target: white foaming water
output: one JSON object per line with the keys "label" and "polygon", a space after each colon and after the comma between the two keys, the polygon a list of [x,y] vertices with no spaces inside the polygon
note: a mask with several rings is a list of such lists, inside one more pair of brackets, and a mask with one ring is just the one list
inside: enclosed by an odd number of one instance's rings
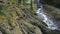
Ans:
{"label": "white foaming water", "polygon": [[48,28],[53,30],[57,29],[57,27],[53,22],[53,21],[49,19],[47,15],[43,13],[43,7],[41,5],[41,9],[40,7],[36,12],[37,13],[39,18],[48,25]]}

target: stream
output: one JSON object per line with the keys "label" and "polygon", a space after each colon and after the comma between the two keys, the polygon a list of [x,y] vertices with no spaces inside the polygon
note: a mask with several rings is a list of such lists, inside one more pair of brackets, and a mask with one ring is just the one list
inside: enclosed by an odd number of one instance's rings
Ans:
{"label": "stream", "polygon": [[53,20],[49,19],[49,16],[43,11],[43,7],[44,6],[40,5],[36,12],[38,16],[42,21],[48,25],[48,28],[53,30],[57,29],[57,26],[55,25]]}

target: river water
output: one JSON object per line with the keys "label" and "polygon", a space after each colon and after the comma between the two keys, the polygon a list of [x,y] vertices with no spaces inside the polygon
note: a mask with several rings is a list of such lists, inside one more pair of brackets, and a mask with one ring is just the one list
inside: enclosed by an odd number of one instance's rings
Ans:
{"label": "river water", "polygon": [[53,20],[49,19],[49,17],[43,10],[43,6],[41,4],[40,6],[37,10],[36,12],[38,16],[42,21],[48,25],[48,28],[53,30],[57,29],[57,27],[54,23]]}

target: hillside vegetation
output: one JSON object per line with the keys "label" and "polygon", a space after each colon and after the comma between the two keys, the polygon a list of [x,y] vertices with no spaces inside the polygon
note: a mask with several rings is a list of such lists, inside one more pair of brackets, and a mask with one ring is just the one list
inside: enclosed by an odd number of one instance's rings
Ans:
{"label": "hillside vegetation", "polygon": [[52,33],[51,34],[53,34],[55,32],[57,33],[55,34],[60,33],[60,31],[57,30],[52,32],[52,30],[48,29],[46,24],[40,20],[39,19],[36,13],[35,13],[37,8],[37,4],[33,1],[35,0],[0,0],[0,34],[40,34],[44,33],[45,34],[49,34],[51,31]]}

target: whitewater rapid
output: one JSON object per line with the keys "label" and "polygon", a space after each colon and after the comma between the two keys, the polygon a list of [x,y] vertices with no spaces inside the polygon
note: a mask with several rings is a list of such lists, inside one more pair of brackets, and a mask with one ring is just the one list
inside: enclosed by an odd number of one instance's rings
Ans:
{"label": "whitewater rapid", "polygon": [[40,6],[40,8],[38,8],[36,12],[38,16],[42,21],[48,25],[48,28],[53,30],[57,29],[57,27],[53,22],[52,20],[48,18],[48,17],[43,10],[43,6]]}

